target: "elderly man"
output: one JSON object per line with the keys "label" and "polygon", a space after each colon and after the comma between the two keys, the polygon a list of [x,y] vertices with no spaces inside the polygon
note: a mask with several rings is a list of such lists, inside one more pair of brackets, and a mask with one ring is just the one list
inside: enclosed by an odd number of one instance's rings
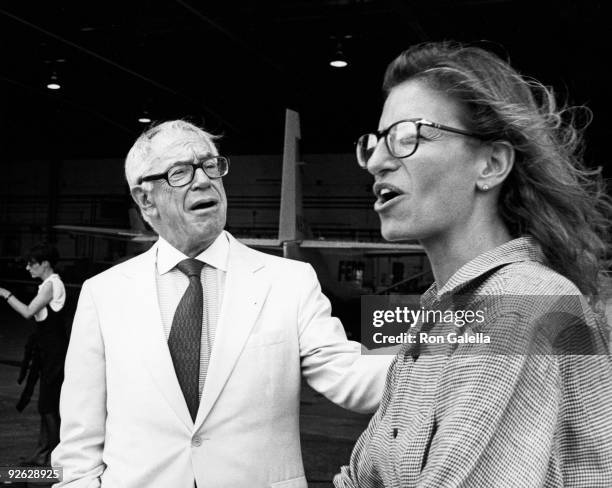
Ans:
{"label": "elderly man", "polygon": [[218,154],[211,135],[184,121],[168,121],[147,131],[135,142],[126,159],[126,176],[132,195],[146,219],[161,237],[150,250],[83,283],[66,362],[66,376],[61,399],[61,442],[53,456],[53,466],[63,466],[65,480],[56,486],[130,488],[250,487],[306,488],[299,443],[299,400],[301,375],[316,390],[348,409],[365,412],[374,410],[379,402],[390,357],[360,355],[360,344],[349,342],[338,320],[330,316],[330,303],[321,293],[314,270],[307,264],[266,255],[243,246],[225,231],[227,201],[221,178],[228,173],[228,160]]}

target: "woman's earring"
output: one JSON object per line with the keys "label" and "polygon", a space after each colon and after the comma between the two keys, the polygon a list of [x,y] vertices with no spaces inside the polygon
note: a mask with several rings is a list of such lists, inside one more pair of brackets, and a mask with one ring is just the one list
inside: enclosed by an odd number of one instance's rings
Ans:
{"label": "woman's earring", "polygon": [[483,184],[481,188],[481,190],[486,192],[487,191],[489,190],[489,186],[487,184]]}

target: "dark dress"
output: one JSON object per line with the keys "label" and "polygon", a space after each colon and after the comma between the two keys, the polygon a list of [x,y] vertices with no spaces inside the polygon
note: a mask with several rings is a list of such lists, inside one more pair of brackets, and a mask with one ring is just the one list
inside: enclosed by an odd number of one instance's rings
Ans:
{"label": "dark dress", "polygon": [[27,342],[19,382],[23,380],[29,368],[29,372],[24,390],[17,405],[17,410],[22,411],[29,402],[37,380],[40,378],[40,391],[38,405],[38,410],[40,414],[59,412],[59,399],[63,376],[64,364],[68,341],[66,332],[64,315],[65,307],[56,312],[47,304],[47,316],[45,320],[36,323],[34,332],[30,336]]}

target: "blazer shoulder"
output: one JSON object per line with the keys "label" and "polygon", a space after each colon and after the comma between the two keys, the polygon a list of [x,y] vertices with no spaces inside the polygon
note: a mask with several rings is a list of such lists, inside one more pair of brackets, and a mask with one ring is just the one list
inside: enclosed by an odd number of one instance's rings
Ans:
{"label": "blazer shoulder", "polygon": [[288,286],[289,282],[294,284],[299,283],[313,282],[319,278],[310,264],[261,252],[245,246],[241,250],[239,258],[234,264],[243,264],[257,273],[261,273],[268,277],[269,282],[276,286]]}
{"label": "blazer shoulder", "polygon": [[308,263],[282,257],[267,254],[259,251],[254,251],[258,254],[258,258],[268,272],[278,278],[282,277],[295,278],[307,275],[311,272],[316,275],[311,265]]}
{"label": "blazer shoulder", "polygon": [[119,277],[127,276],[140,271],[148,262],[152,262],[152,257],[153,249],[150,249],[136,256],[117,264],[85,281],[91,286],[104,285],[116,281]]}
{"label": "blazer shoulder", "polygon": [[287,258],[265,254],[266,253],[260,253],[265,256],[266,264],[272,268],[281,270],[285,272],[306,272],[306,270],[312,268],[310,264],[303,262]]}
{"label": "blazer shoulder", "polygon": [[292,272],[299,272],[303,273],[312,268],[311,264],[265,253],[249,247],[241,243],[234,238],[232,244],[231,255],[238,256],[243,262],[256,263],[265,267],[273,271],[277,270],[285,273]]}

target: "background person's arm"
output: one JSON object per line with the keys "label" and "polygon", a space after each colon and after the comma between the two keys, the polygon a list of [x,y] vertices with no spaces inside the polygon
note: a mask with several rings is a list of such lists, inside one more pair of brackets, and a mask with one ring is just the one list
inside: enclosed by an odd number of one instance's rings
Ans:
{"label": "background person's arm", "polygon": [[95,303],[86,281],[82,288],[72,330],[65,366],[65,378],[62,389],[60,401],[61,428],[60,443],[52,455],[52,465],[63,467],[63,481],[53,487],[60,488],[95,488],[100,486],[100,478],[105,468],[102,458],[105,438],[106,406],[106,381],[104,344]]}
{"label": "background person's arm", "polygon": [[48,304],[50,303],[53,297],[53,288],[51,282],[47,282],[42,287],[33,300],[27,305],[21,301],[7,289],[0,288],[0,296],[2,296],[10,307],[26,319],[30,319]]}

